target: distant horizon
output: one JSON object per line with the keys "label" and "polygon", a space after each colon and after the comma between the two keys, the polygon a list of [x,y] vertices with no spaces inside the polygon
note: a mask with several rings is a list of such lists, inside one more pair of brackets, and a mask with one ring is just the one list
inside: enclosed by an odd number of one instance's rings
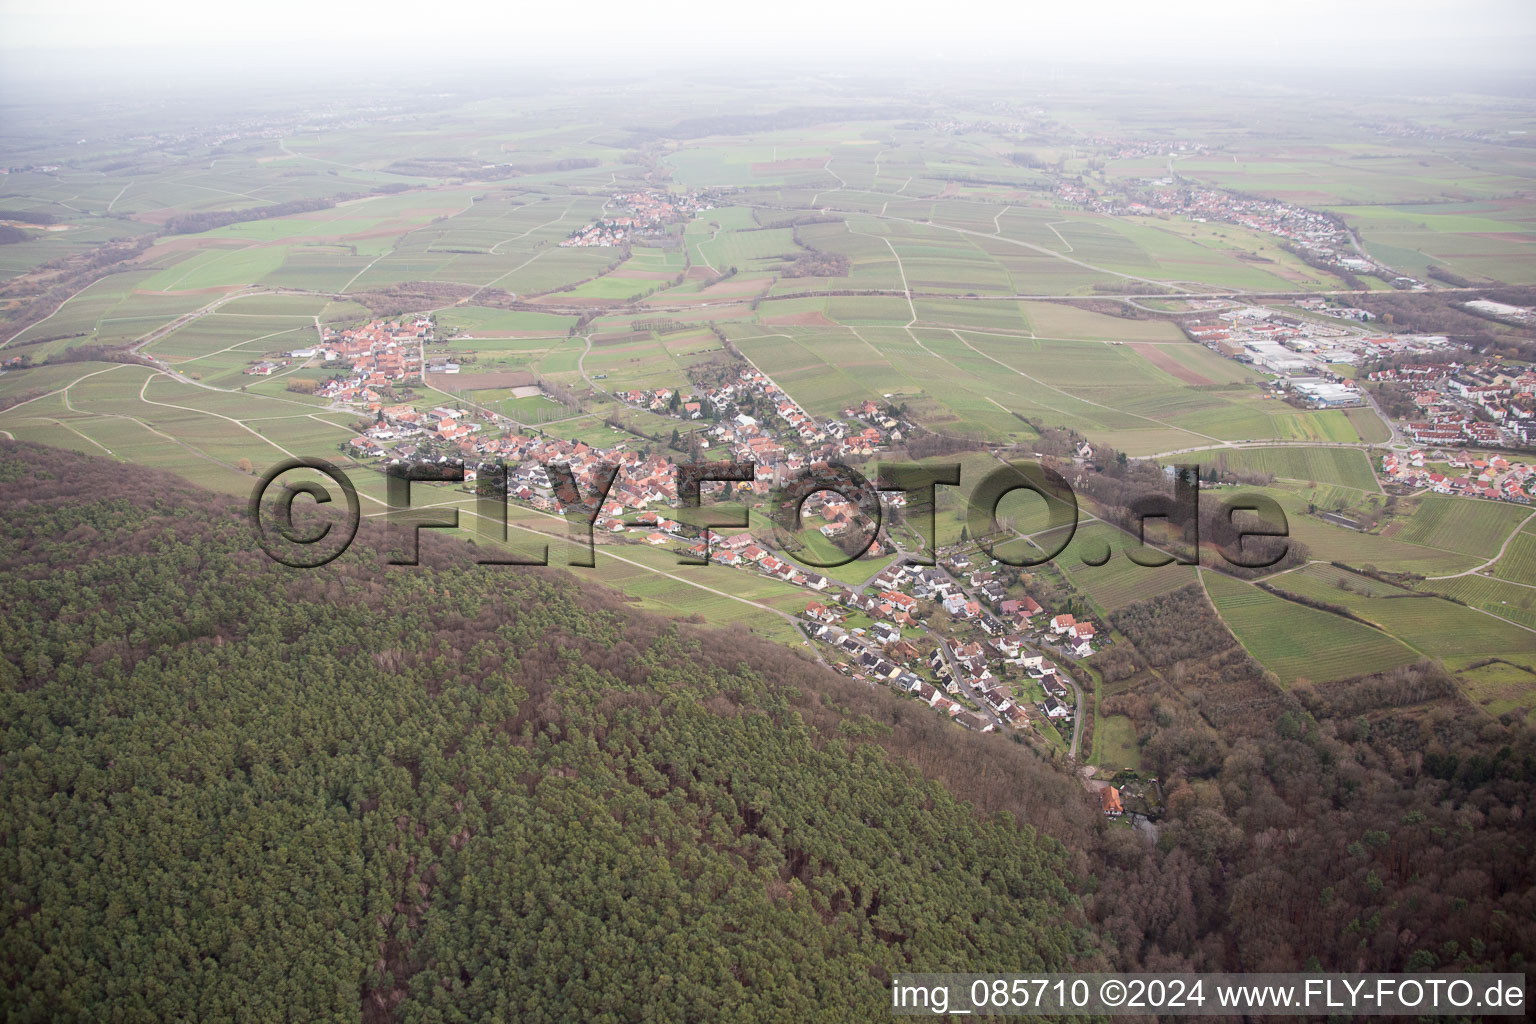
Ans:
{"label": "distant horizon", "polygon": [[71,79],[79,85],[108,82],[135,86],[215,80],[256,85],[306,72],[318,79],[371,71],[389,82],[434,81],[464,73],[555,74],[564,82],[635,73],[815,67],[826,73],[923,68],[1105,69],[1189,78],[1238,72],[1259,77],[1356,83],[1376,77],[1519,81],[1536,77],[1536,8],[1522,0],[1473,0],[1454,9],[1426,0],[1337,5],[1311,0],[1237,9],[1209,0],[1189,0],[1156,6],[1114,0],[1087,16],[1054,6],[1030,10],[968,1],[947,5],[943,17],[912,21],[867,3],[830,7],[792,0],[759,18],[662,0],[640,9],[603,1],[560,10],[513,10],[479,0],[441,0],[424,20],[421,9],[396,0],[319,5],[280,0],[263,7],[259,18],[215,12],[186,0],[166,0],[129,9],[96,0],[0,0],[0,84],[8,89]]}
{"label": "distant horizon", "polygon": [[489,95],[503,89],[561,88],[650,81],[664,77],[687,81],[789,74],[872,86],[898,75],[914,90],[952,84],[959,78],[996,77],[996,86],[1058,84],[1064,91],[1122,82],[1223,89],[1247,87],[1325,94],[1352,91],[1371,97],[1474,95],[1526,98],[1536,96],[1536,64],[1500,65],[1494,63],[1393,66],[1348,65],[1325,70],[1215,57],[1192,63],[1172,58],[1131,63],[1106,57],[1064,56],[1046,63],[1021,63],[986,57],[846,57],[838,68],[806,55],[702,56],[683,67],[662,69],[652,63],[611,63],[598,68],[573,68],[559,60],[513,65],[487,57],[467,57],[451,65],[428,65],[407,79],[379,73],[378,63],[364,55],[293,55],[253,71],[205,49],[186,47],[139,50],[125,63],[105,58],[101,49],[17,50],[0,47],[0,107],[15,103],[88,101],[109,90],[135,100],[215,99],[232,93],[298,91],[315,87],[378,90],[382,94],[447,92],[468,95]]}

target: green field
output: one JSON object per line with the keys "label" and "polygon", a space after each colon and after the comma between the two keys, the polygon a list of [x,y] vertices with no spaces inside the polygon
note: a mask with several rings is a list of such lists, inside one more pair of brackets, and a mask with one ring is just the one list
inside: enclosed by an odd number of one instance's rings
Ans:
{"label": "green field", "polygon": [[1528,584],[1536,583],[1536,534],[1529,524],[1521,533],[1515,536],[1503,555],[1493,568],[1494,574],[1502,580]]}
{"label": "green field", "polygon": [[470,337],[484,331],[503,332],[563,334],[576,322],[574,317],[543,313],[464,306],[443,310],[438,316],[438,330],[445,332],[457,330]]}
{"label": "green field", "polygon": [[1479,611],[1432,596],[1401,592],[1393,593],[1360,593],[1364,588],[1349,579],[1347,587],[1303,573],[1291,573],[1275,578],[1271,583],[1280,590],[1347,608],[1429,658],[1453,658],[1524,650],[1536,652],[1536,631],[1524,629]]}
{"label": "green field", "polygon": [[[1130,604],[1179,589],[1195,582],[1195,567],[1173,564],[1153,568],[1134,563],[1125,552],[1134,549],[1133,537],[1101,523],[1089,523],[1079,528],[1067,551],[1056,559],[1056,564],[1071,582],[1080,588],[1104,611],[1111,613]],[[1110,560],[1099,566],[1088,565],[1083,558],[1097,561],[1105,551],[1111,552]],[[1052,544],[1052,536],[1048,534],[1040,538],[1041,544]],[[1149,551],[1141,557],[1151,561],[1157,554]]]}
{"label": "green field", "polygon": [[1290,602],[1240,581],[1211,572],[1202,572],[1205,585],[1219,613],[1240,642],[1261,664],[1275,673],[1284,684],[1303,679],[1321,683],[1378,671],[1416,661],[1421,655],[1389,635],[1343,617]]}
{"label": "green field", "polygon": [[1377,483],[1367,453],[1357,449],[1305,447],[1275,447],[1194,453],[1169,460],[1182,463],[1186,460],[1204,466],[1213,466],[1236,473],[1270,474],[1282,479],[1337,485],[1364,490],[1378,490]]}
{"label": "green field", "polygon": [[1528,508],[1507,503],[1428,494],[1423,498],[1417,508],[1393,536],[1406,541],[1489,559],[1497,554],[1504,542],[1531,513]]}
{"label": "green field", "polygon": [[1530,713],[1536,706],[1536,670],[1515,663],[1495,662],[1474,668],[1466,667],[1456,672],[1456,678],[1472,701],[1492,715],[1511,713],[1529,720]]}
{"label": "green field", "polygon": [[[207,231],[168,231],[108,275],[72,282],[46,319],[1,335],[0,356],[64,359],[79,345],[139,346],[186,381],[140,366],[81,362],[21,369],[0,377],[0,431],[176,470],[230,494],[249,487],[242,461],[262,466],[288,453],[332,455],[364,413],[285,389],[336,371],[294,363],[270,378],[247,375],[247,366],[312,343],[317,322],[355,324],[377,313],[431,312],[441,338],[427,350],[460,359],[465,400],[597,445],[646,447],[646,438],[708,427],[624,406],[611,391],[694,385],[750,362],[819,419],[878,398],[958,450],[969,486],[1009,451],[1031,455],[1045,436],[1262,477],[1312,558],[1434,577],[1464,572],[1493,557],[1528,509],[1445,497],[1387,500],[1360,445],[1388,442],[1386,427],[1369,409],[1303,411],[1265,397],[1257,371],[1189,341],[1169,313],[1216,315],[1249,299],[1204,299],[1208,292],[1303,293],[1339,285],[1286,250],[1279,237],[1235,222],[1170,215],[1098,214],[1056,188],[1076,181],[1122,199],[1147,199],[1148,180],[1168,176],[1339,212],[1379,257],[1417,274],[1432,266],[1517,282],[1536,217],[1512,199],[1529,181],[1501,149],[1467,141],[1294,145],[1294,121],[1239,144],[1216,121],[1188,127],[1199,145],[1174,157],[1125,156],[1103,139],[1127,136],[1114,114],[1069,103],[1026,130],[977,131],[968,107],[955,131],[904,115],[735,132],[726,120],[652,150],[627,127],[571,121],[561,109],[444,96],[440,125],[332,126],[214,146],[189,140],[187,153],[126,158],[104,135],[55,136],[32,114],[25,162],[68,168],[57,175],[19,169],[7,177],[13,207],[57,216],[61,228],[6,247],[0,279],[119,238],[142,238],[177,216],[321,199],[323,208],[282,216],[250,215]],[[1361,643],[1366,664],[1391,663],[1411,650],[1462,659],[1479,646],[1518,651],[1532,616],[1524,583],[1536,578],[1536,530],[1518,536],[1490,573],[1421,585],[1467,604],[1403,597],[1365,576],[1317,565],[1275,580],[1323,597],[1340,593],[1407,643],[1207,576],[1261,660],[1288,673],[1337,677],[1350,660],[1336,651]],[[1050,572],[1104,613],[1190,583],[1187,567],[1143,568],[1126,559],[1124,534],[1089,522]],[[723,186],[698,213],[611,249],[560,246],[632,189]],[[698,606],[701,591],[614,560],[607,571],[651,605]],[[577,406],[473,387],[475,373],[528,372],[577,392]],[[1048,528],[1044,507],[1009,498],[1002,516],[1020,534]],[[672,94],[641,121],[685,125],[701,98]],[[946,496],[937,517],[940,542],[957,541],[965,510]],[[1239,598],[1256,603],[1290,627],[1267,632]],[[1347,639],[1313,650],[1300,638],[1306,627]],[[1357,533],[1319,518],[1336,510],[1366,525]],[[1039,162],[1013,160],[1026,135],[1064,133],[1027,143]],[[813,254],[827,263],[800,277],[785,272]],[[408,401],[428,409],[445,397],[420,389]],[[1328,109],[1351,133],[1356,115]],[[735,622],[757,605],[717,613]],[[999,550],[1028,550],[1017,536]],[[1436,636],[1433,618],[1457,627]]]}
{"label": "green field", "polygon": [[1134,725],[1128,717],[1121,715],[1103,715],[1096,721],[1094,729],[1094,764],[1123,769],[1137,769],[1141,767],[1140,750]]}

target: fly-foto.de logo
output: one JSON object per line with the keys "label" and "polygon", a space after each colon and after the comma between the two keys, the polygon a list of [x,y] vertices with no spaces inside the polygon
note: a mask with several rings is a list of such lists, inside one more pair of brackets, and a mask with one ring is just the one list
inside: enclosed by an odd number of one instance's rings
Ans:
{"label": "fly-foto.de logo", "polygon": [[[575,548],[564,565],[595,567],[596,537],[650,527],[645,540],[678,549],[680,566],[717,562],[722,530],[813,568],[837,568],[870,553],[900,549],[909,563],[935,565],[939,488],[964,488],[961,463],[878,463],[875,480],[840,462],[818,462],[790,474],[746,462],[710,461],[677,464],[669,492],[643,491],[638,506],[616,499],[621,465],[605,462],[575,470],[569,463],[467,466],[463,461],[399,462],[385,468],[381,518],[397,530],[398,549],[389,564],[417,565],[421,529],[459,529],[462,512],[475,518],[477,535],[495,547],[509,539],[509,508],[518,507],[564,520]],[[1202,500],[1197,466],[1171,469],[1172,489],[1138,495],[1105,517],[1135,541],[1122,553],[1137,565],[1197,564],[1203,547],[1235,566],[1253,570],[1277,564],[1288,553],[1288,521],[1279,504],[1263,494],[1243,493]],[[1034,460],[1005,461],[979,477],[964,495],[962,538],[973,541],[987,557],[1015,567],[1039,566],[1062,556],[1085,517],[1072,487],[1057,470]],[[275,465],[259,478],[248,507],[259,545],[272,559],[296,568],[316,568],[333,560],[351,546],[363,516],[359,493],[346,472],[323,458],[295,458]],[[999,511],[1010,495],[1044,508],[1046,520],[1025,534]],[[498,553],[479,559],[486,565],[548,565],[548,546],[533,557]],[[471,507],[459,496],[444,502],[440,491],[425,501],[415,485],[458,485],[475,493]],[[1112,556],[1107,544],[1077,553],[1086,565],[1102,565]],[[806,520],[810,511],[827,522],[818,531],[828,542],[807,543]],[[334,509],[331,515],[297,514],[295,505]],[[888,532],[888,521],[899,517],[906,546]],[[1155,545],[1148,539],[1148,523],[1162,523]],[[676,520],[647,507],[656,504],[676,514]],[[636,501],[636,491],[624,487],[626,501]]]}

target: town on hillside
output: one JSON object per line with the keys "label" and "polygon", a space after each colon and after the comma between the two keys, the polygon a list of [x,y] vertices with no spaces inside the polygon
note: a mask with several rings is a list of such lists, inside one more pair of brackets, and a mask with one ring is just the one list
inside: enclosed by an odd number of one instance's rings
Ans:
{"label": "town on hillside", "polygon": [[[765,530],[750,529],[723,536],[688,525],[678,514],[677,465],[686,457],[641,450],[625,441],[605,448],[519,429],[500,416],[454,402],[428,409],[404,402],[386,403],[381,393],[406,373],[406,355],[430,336],[430,324],[374,322],[362,328],[326,333],[325,343],[336,358],[353,360],[352,374],[327,381],[316,393],[367,408],[374,423],[343,446],[347,453],[385,468],[408,463],[461,463],[465,488],[480,493],[492,467],[506,467],[506,499],[542,513],[590,515],[603,542],[648,545],[802,588],[809,594],[802,629],[838,670],[872,685],[887,685],[937,708],[965,728],[1035,733],[1042,727],[1075,729],[1079,698],[1069,664],[1090,656],[1106,639],[1093,622],[1065,609],[1048,609],[1029,593],[1011,568],[973,564],[974,550],[947,550],[940,565],[924,567],[895,541],[884,524],[905,506],[905,494],[880,492],[886,516],[862,556],[890,562],[860,587],[841,584],[796,559]],[[847,407],[840,418],[815,418],[754,367],[740,366],[688,390],[665,388],[618,391],[614,398],[696,426],[692,444],[756,464],[755,480],[735,485],[749,501],[761,499],[800,473],[832,461],[864,459],[900,443],[913,426],[890,404],[871,399]],[[833,546],[850,540],[857,549],[870,534],[868,519],[853,502],[833,491],[817,491],[802,505],[802,522]],[[608,466],[619,467],[613,485],[596,509],[582,497],[597,491]],[[568,468],[578,493],[563,493],[549,466]],[[727,485],[705,485],[720,494]]]}
{"label": "town on hillside", "polygon": [[901,556],[860,588],[832,586],[824,597],[809,602],[804,613],[809,634],[828,648],[835,668],[857,680],[886,685],[944,713],[961,726],[980,732],[1006,730],[1029,734],[1046,728],[1060,741],[1060,729],[1075,737],[1069,747],[1075,749],[1082,692],[1069,664],[1089,657],[1108,640],[1090,620],[1064,611],[1054,614],[1026,592],[1025,576],[965,545],[943,551],[936,566],[926,566]]}

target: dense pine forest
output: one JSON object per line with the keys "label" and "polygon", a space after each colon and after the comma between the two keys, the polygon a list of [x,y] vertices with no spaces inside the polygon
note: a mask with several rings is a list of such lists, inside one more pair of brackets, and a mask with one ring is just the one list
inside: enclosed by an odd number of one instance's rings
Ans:
{"label": "dense pine forest", "polygon": [[[1004,814],[984,816],[866,736],[890,741],[894,725],[871,714],[920,714],[884,701],[840,704],[841,679],[789,653],[625,609],[621,598],[557,571],[486,570],[449,544],[423,545],[432,567],[386,569],[366,545],[321,571],[288,570],[256,550],[242,508],[141,469],[8,443],[3,448],[3,601],[4,985],[6,1016],[19,1020],[849,1020],[881,1006],[890,973],[910,969],[1059,969],[1102,962],[1065,846]],[[1070,783],[1040,764],[1040,803],[1081,798]],[[957,730],[934,720],[941,742]]]}
{"label": "dense pine forest", "polygon": [[969,734],[915,703],[843,678],[742,631],[722,633],[640,612],[619,595],[559,570],[475,566],[470,548],[427,534],[421,568],[387,567],[368,527],[348,555],[317,571],[277,566],[255,547],[243,506],[150,470],[35,446],[0,441],[0,647],[4,1015],[15,1020],[850,1020],[885,1012],[884,985],[896,971],[1090,969],[1366,970],[1523,969],[1536,947],[1532,791],[1536,743],[1522,724],[1488,718],[1433,663],[1324,687],[1280,688],[1238,648],[1198,587],[1125,608],[1113,623],[1128,640],[1101,664],[1107,710],[1129,715],[1167,797],[1158,839],[1107,824],[1071,771],[1002,736]]}

